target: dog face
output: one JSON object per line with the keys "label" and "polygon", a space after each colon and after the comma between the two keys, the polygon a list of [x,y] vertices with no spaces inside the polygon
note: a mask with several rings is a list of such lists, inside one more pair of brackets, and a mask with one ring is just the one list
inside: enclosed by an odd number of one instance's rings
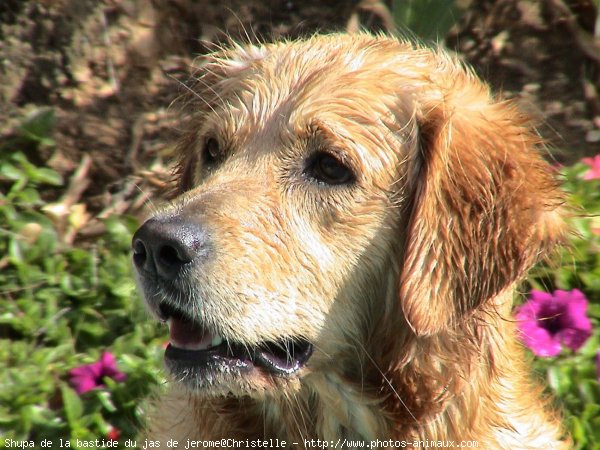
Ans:
{"label": "dog face", "polygon": [[381,326],[395,336],[426,336],[457,327],[463,319],[489,299],[513,284],[560,232],[553,212],[558,202],[549,173],[533,151],[536,142],[509,107],[494,103],[480,83],[447,56],[383,37],[333,35],[292,43],[237,47],[210,55],[199,71],[193,127],[181,142],[178,197],[144,224],[133,237],[134,263],[139,284],[150,311],[170,325],[170,342],[165,358],[172,375],[203,395],[260,395],[283,388],[297,388],[310,373],[330,371],[331,365],[368,352],[369,340]]}

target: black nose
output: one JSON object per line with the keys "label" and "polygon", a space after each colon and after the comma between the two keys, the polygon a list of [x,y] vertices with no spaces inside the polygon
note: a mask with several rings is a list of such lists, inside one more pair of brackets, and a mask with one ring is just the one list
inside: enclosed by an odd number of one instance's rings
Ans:
{"label": "black nose", "polygon": [[132,239],[133,259],[135,266],[140,273],[145,273],[149,275],[157,275],[163,279],[172,280],[178,275],[183,267],[197,260],[207,253],[207,234],[199,224],[178,216],[170,216],[161,218],[153,218],[148,220],[137,230]]}

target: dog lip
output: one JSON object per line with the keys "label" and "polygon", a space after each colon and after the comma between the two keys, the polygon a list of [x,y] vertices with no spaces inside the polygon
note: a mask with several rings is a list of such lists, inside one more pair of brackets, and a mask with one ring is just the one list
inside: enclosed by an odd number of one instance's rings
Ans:
{"label": "dog lip", "polygon": [[306,363],[312,354],[313,345],[303,340],[294,342],[289,341],[284,345],[280,343],[265,343],[253,348],[240,343],[229,342],[204,330],[196,324],[189,323],[176,319],[170,319],[170,342],[165,353],[166,360],[184,361],[200,370],[218,365],[224,366],[249,365],[261,368],[275,375],[290,376],[299,371]]}
{"label": "dog lip", "polygon": [[240,369],[252,367],[252,362],[249,357],[242,354],[241,356],[234,356],[231,348],[225,342],[219,346],[210,348],[203,350],[194,350],[177,347],[170,342],[165,351],[165,358],[168,363],[175,363],[175,367],[183,368],[186,372],[190,369],[193,369],[192,373],[200,377],[203,373],[225,368],[235,368]]}
{"label": "dog lip", "polygon": [[[200,370],[218,365],[229,366],[244,365],[262,368],[274,375],[291,376],[303,368],[312,354],[313,345],[303,341],[301,344],[294,344],[295,350],[286,355],[263,348],[252,350],[241,344],[233,343],[228,343],[224,341],[219,346],[196,350],[188,346],[182,347],[173,342],[168,345],[164,355],[167,360],[185,362]],[[272,347],[279,344],[271,343],[265,345]]]}
{"label": "dog lip", "polygon": [[312,354],[313,350],[313,346],[308,341],[300,340],[299,341],[291,342],[282,347],[281,344],[267,344],[265,348],[258,349],[252,360],[257,364],[277,373],[287,375],[292,375],[304,366]]}
{"label": "dog lip", "polygon": [[312,354],[313,346],[305,340],[298,343],[289,343],[285,350],[279,343],[268,343],[256,348],[250,348],[246,345],[224,341],[217,346],[197,349],[190,345],[182,346],[172,340],[165,351],[165,359],[173,361],[184,362],[200,370],[218,365],[231,367],[236,366],[252,366],[264,369],[271,374],[283,376],[291,376],[303,368]]}
{"label": "dog lip", "polygon": [[276,375],[289,376],[299,371],[306,363],[312,354],[313,347],[308,341],[301,339],[287,339],[281,342],[266,342],[253,346],[224,339],[218,334],[212,332],[197,322],[188,317],[181,311],[165,303],[161,303],[158,308],[158,316],[169,325],[170,341],[165,354],[165,359],[179,362],[194,367],[199,370],[214,368],[218,366],[224,366],[231,367],[239,364],[258,367]]}

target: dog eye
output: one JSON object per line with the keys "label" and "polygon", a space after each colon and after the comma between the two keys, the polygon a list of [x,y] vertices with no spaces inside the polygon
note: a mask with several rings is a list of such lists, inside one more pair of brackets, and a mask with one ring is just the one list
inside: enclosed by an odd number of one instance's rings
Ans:
{"label": "dog eye", "polygon": [[207,165],[211,165],[215,164],[219,162],[223,159],[223,153],[221,149],[218,141],[214,138],[207,138],[205,141],[202,155],[203,159],[203,163]]}
{"label": "dog eye", "polygon": [[356,179],[351,169],[334,156],[326,152],[319,152],[313,156],[305,172],[309,177],[319,182],[331,185],[347,184],[352,182]]}

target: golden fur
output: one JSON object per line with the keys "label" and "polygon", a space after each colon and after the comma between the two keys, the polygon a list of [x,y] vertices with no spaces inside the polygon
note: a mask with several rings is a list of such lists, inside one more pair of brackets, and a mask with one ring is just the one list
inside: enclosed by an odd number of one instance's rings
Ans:
{"label": "golden fur", "polygon": [[[252,346],[267,341],[301,337],[314,344],[314,353],[298,373],[288,377],[272,376],[258,369],[243,377],[225,375],[185,385],[173,381],[151,415],[147,436],[165,445],[168,439],[187,440],[280,438],[304,448],[306,439],[428,441],[478,441],[478,449],[567,448],[558,417],[530,375],[526,355],[517,340],[511,309],[515,286],[530,267],[560,241],[564,230],[560,210],[561,198],[550,169],[538,153],[542,145],[525,118],[509,103],[495,99],[481,81],[448,54],[383,36],[338,34],[257,46],[236,45],[207,56],[198,72],[193,101],[193,125],[180,144],[179,192],[174,201],[156,216],[185,217],[209,230],[211,245],[206,262],[186,272],[186,299],[164,299],[197,314],[203,324],[226,339]],[[308,178],[303,171],[311,154],[325,151],[354,172],[354,182],[330,185]],[[210,165],[203,167],[203,153],[209,151]]]}

